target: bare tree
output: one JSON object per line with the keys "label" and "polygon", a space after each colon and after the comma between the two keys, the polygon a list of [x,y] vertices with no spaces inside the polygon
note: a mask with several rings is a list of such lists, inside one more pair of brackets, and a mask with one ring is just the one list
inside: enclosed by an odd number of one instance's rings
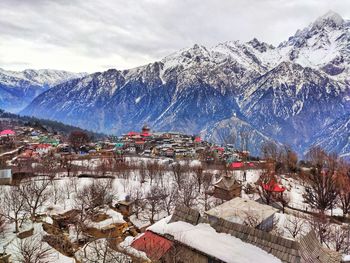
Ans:
{"label": "bare tree", "polygon": [[276,201],[281,203],[282,207],[282,213],[285,213],[285,209],[287,205],[288,205],[290,201],[290,197],[288,193],[284,193],[282,192],[278,195],[277,196]]}
{"label": "bare tree", "polygon": [[3,235],[5,228],[6,221],[6,217],[3,215],[1,209],[0,211],[0,235]]}
{"label": "bare tree", "polygon": [[20,191],[17,187],[11,187],[11,188],[4,191],[3,197],[1,201],[1,211],[0,211],[3,216],[9,220],[13,221],[15,224],[15,233],[19,232],[19,228],[24,220],[25,220],[25,200]]}
{"label": "bare tree", "polygon": [[284,145],[282,155],[282,164],[283,172],[292,173],[290,172],[295,173],[297,170],[298,157],[296,153],[292,149],[289,145]]}
{"label": "bare tree", "polygon": [[158,162],[159,161],[153,160],[155,161],[148,162],[146,166],[148,176],[150,179],[151,186],[155,178],[159,178],[162,171],[162,167],[161,166]]}
{"label": "bare tree", "polygon": [[337,162],[336,157],[327,154],[321,149],[317,147],[315,148],[311,148],[308,153],[308,157],[313,166],[313,167],[308,175],[307,173],[309,185],[305,189],[304,199],[311,207],[317,209],[323,214],[327,209],[332,209],[335,204],[337,196],[336,177],[335,175]]}
{"label": "bare tree", "polygon": [[209,210],[209,196],[208,192],[212,182],[213,175],[211,173],[207,172],[205,172],[204,174],[203,172],[202,184],[204,195],[204,207],[205,211]]}
{"label": "bare tree", "polygon": [[71,155],[66,155],[68,156],[64,156],[61,160],[61,167],[65,169],[67,173],[67,176],[70,177],[71,173],[72,169],[73,171],[74,166],[73,159]]}
{"label": "bare tree", "polygon": [[48,190],[48,188],[51,183],[48,179],[44,177],[44,178],[37,180],[33,179],[23,183],[20,185],[19,190],[25,201],[25,208],[31,216],[31,220],[35,220],[37,215],[37,210],[43,206],[49,199],[50,194]]}
{"label": "bare tree", "polygon": [[50,153],[40,158],[42,159],[40,161],[40,162],[36,169],[38,173],[43,174],[41,175],[47,176],[49,177],[51,181],[55,178],[57,171],[57,160],[53,154],[54,153]]}
{"label": "bare tree", "polygon": [[141,213],[144,209],[144,204],[143,200],[144,198],[144,194],[141,188],[131,188],[129,192],[130,197],[134,202],[133,211],[137,219],[139,219],[140,212]]}
{"label": "bare tree", "polygon": [[296,215],[298,216],[288,216],[287,219],[284,224],[284,227],[287,231],[294,239],[301,236],[305,233],[306,229],[306,223],[304,219],[303,218],[302,219],[300,214]]}
{"label": "bare tree", "polygon": [[89,216],[89,212],[91,213],[95,207],[102,204],[104,200],[99,200],[99,196],[104,194],[100,193],[95,196],[95,194],[98,190],[97,191],[98,187],[92,183],[91,185],[86,185],[79,189],[77,191],[74,196],[74,207],[78,212],[78,216],[74,217],[73,224],[75,230],[76,236],[76,240],[79,240],[80,235],[86,229],[85,223]]}
{"label": "bare tree", "polygon": [[340,167],[337,172],[336,179],[337,187],[340,203],[343,213],[344,218],[349,212],[350,210],[350,168],[348,164],[344,162],[340,162]]}
{"label": "bare tree", "polygon": [[192,207],[197,203],[199,194],[193,186],[195,183],[191,177],[187,180],[184,180],[182,184],[182,187],[180,191],[180,199],[181,203],[188,207]]}
{"label": "bare tree", "polygon": [[201,186],[202,188],[204,174],[202,166],[197,166],[192,169],[192,170],[194,174],[195,180],[196,178],[198,188],[198,192],[201,192]]}
{"label": "bare tree", "polygon": [[164,189],[166,196],[162,201],[163,203],[164,208],[168,215],[172,215],[171,214],[175,205],[178,201],[179,196],[178,189],[176,185],[172,185],[174,186],[165,187]]}
{"label": "bare tree", "polygon": [[333,224],[330,226],[331,230],[330,239],[333,244],[334,249],[337,251],[344,252],[342,253],[346,254],[349,252],[350,238],[350,227],[345,225],[344,226],[340,225]]}
{"label": "bare tree", "polygon": [[329,220],[324,214],[320,213],[321,214],[315,214],[310,218],[309,219],[309,223],[311,227],[316,233],[316,234],[318,237],[321,244],[325,244],[328,248],[329,247],[328,243],[331,238],[330,224]]}
{"label": "bare tree", "polygon": [[63,196],[64,192],[65,189],[56,183],[53,183],[51,187],[50,186],[50,191],[53,203],[56,205],[59,202],[63,200]]}
{"label": "bare tree", "polygon": [[99,206],[111,203],[115,194],[112,188],[112,181],[110,180],[94,179],[91,184],[87,185],[78,190],[74,200],[80,204],[84,204],[84,208],[91,210]]}
{"label": "bare tree", "polygon": [[82,262],[87,263],[129,263],[133,262],[131,258],[128,256],[119,252],[118,252],[110,247],[109,244],[108,240],[104,239],[99,239],[93,241],[84,247],[84,254],[82,259]]}
{"label": "bare tree", "polygon": [[187,167],[187,172],[189,167],[187,165],[186,167],[182,165],[178,162],[174,163],[173,163],[171,167],[172,169],[173,175],[176,183],[180,191],[182,187],[182,184],[185,178],[184,177],[186,169]]}
{"label": "bare tree", "polygon": [[155,215],[161,211],[161,207],[162,202],[166,197],[166,192],[161,188],[157,186],[152,186],[150,190],[146,195],[145,199],[146,203],[146,207],[148,208],[149,212],[149,219],[152,225],[154,223],[154,219]]}
{"label": "bare tree", "polygon": [[140,164],[139,169],[139,171],[140,181],[142,185],[146,180],[147,175],[147,171],[146,164],[142,161]]}
{"label": "bare tree", "polygon": [[74,131],[70,133],[68,140],[69,142],[72,146],[76,154],[77,153],[78,153],[79,148],[84,145],[91,141],[90,140],[89,136],[84,132],[82,131]]}
{"label": "bare tree", "polygon": [[31,236],[33,237],[26,238],[18,241],[17,248],[18,246],[18,253],[14,256],[16,256],[16,262],[27,263],[47,263],[52,262],[53,258],[52,257],[52,250],[49,246],[42,242],[39,236]]}

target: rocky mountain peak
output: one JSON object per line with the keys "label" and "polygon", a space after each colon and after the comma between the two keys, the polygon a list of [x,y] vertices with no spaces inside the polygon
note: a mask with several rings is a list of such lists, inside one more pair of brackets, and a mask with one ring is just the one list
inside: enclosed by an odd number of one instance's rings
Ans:
{"label": "rocky mountain peak", "polygon": [[264,42],[262,42],[255,38],[254,38],[250,41],[246,43],[260,52],[262,53],[267,51],[269,49],[274,49],[274,47],[273,46],[268,44]]}
{"label": "rocky mountain peak", "polygon": [[312,29],[321,29],[326,27],[335,28],[341,27],[344,23],[345,22],[343,18],[337,13],[333,11],[328,11],[327,13],[317,18],[313,24],[312,25]]}

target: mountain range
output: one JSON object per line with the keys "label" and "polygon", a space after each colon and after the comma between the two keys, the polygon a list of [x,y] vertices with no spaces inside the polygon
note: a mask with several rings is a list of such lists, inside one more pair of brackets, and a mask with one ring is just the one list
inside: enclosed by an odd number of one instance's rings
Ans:
{"label": "mountain range", "polygon": [[[112,69],[87,75],[71,75],[56,85],[39,85],[43,91],[37,96],[22,110],[21,114],[56,120],[100,132],[118,134],[138,129],[147,122],[154,130],[172,130],[201,135],[206,139],[216,142],[223,142],[227,138],[235,138],[235,143],[239,143],[241,133],[249,134],[249,150],[255,154],[259,153],[260,144],[268,140],[290,145],[302,155],[311,145],[319,145],[344,156],[350,155],[349,117],[350,111],[350,21],[344,19],[336,13],[330,11],[277,46],[273,46],[255,39],[245,43],[238,41],[221,43],[213,47],[197,45],[174,53],[154,63],[127,70]],[[32,85],[23,82],[15,85],[25,90]],[[22,97],[23,105],[30,101],[25,93]]]}
{"label": "mountain range", "polygon": [[58,84],[73,78],[83,77],[86,73],[73,73],[65,71],[55,70],[38,70],[28,69],[21,72],[4,70],[0,68],[0,106],[1,108],[11,112],[18,112],[24,108],[37,96],[52,87]]}

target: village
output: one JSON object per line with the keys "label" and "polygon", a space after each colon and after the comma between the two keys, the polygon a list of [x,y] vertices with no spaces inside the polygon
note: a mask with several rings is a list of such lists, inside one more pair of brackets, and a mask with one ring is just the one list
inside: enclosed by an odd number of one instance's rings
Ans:
{"label": "village", "polygon": [[137,131],[132,131],[117,137],[91,138],[83,131],[75,130],[68,134],[62,134],[27,125],[2,122],[0,137],[0,263],[19,262],[264,262],[350,262],[350,186],[349,165],[319,148],[310,148],[308,161],[300,161],[290,148],[267,142],[264,146],[261,157],[250,156],[248,148],[232,144],[218,145],[204,141],[198,135],[188,135],[177,132],[154,132],[146,124]]}

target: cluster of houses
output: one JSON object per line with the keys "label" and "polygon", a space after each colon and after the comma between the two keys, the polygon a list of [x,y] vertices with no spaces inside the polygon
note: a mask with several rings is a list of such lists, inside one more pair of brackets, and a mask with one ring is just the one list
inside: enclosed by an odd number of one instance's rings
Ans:
{"label": "cluster of houses", "polygon": [[115,140],[115,147],[116,151],[126,154],[138,154],[143,156],[158,157],[165,157],[177,159],[199,159],[206,162],[225,161],[229,163],[233,163],[237,161],[241,161],[250,154],[247,152],[237,151],[232,147],[221,147],[203,140],[198,135],[188,135],[178,132],[152,132],[149,126],[144,125],[140,132],[131,131],[119,137]]}
{"label": "cluster of houses", "polygon": [[[236,151],[233,147],[221,147],[202,140],[199,136],[192,135],[188,135],[178,132],[152,132],[149,126],[144,125],[140,132],[131,131],[119,137],[110,137],[100,141],[95,142],[91,142],[81,146],[78,151],[74,150],[67,140],[60,135],[47,132],[27,126],[16,126],[11,130],[7,129],[0,132],[0,146],[9,140],[15,142],[15,147],[22,147],[19,158],[25,160],[31,158],[38,158],[52,150],[56,153],[61,154],[96,155],[96,153],[103,154],[103,152],[113,152],[122,155],[140,155],[146,157],[162,157],[178,159],[199,159],[206,162],[226,161],[233,168],[240,168],[236,165],[242,165],[242,161],[245,160],[249,153],[240,151]],[[249,165],[249,162],[244,162],[245,167]]]}

